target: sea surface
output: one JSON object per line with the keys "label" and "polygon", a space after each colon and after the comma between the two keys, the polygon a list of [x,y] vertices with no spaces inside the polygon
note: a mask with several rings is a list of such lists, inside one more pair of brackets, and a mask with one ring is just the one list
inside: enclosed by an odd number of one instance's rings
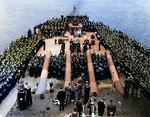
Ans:
{"label": "sea surface", "polygon": [[33,32],[33,27],[39,24],[44,22],[49,19],[56,18],[60,18],[61,15],[67,16],[68,15],[73,11],[74,6],[75,6],[78,14],[81,15],[87,14],[87,15],[91,21],[99,22],[103,22],[105,25],[109,25],[112,29],[120,30],[133,38],[137,41],[149,48],[150,48],[150,0],[0,0],[0,53],[1,53],[10,45],[11,41],[15,41],[15,40],[20,38],[22,34],[23,35],[27,35],[28,28],[29,30],[30,28]]}

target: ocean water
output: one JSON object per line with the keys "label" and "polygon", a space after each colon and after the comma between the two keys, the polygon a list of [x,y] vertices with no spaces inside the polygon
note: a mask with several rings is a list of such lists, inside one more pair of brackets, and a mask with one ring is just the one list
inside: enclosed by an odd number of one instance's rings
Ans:
{"label": "ocean water", "polygon": [[148,0],[19,0],[0,0],[0,53],[1,53],[8,47],[11,42],[21,37],[21,35],[27,35],[28,28],[29,30],[30,28],[33,32],[33,27],[39,24],[44,22],[49,19],[56,18],[60,18],[61,15],[67,16],[71,13],[75,5],[78,14],[81,15],[87,14],[87,15],[91,21],[103,22],[105,25],[109,25],[112,29],[120,30],[133,38],[137,41],[149,48],[150,48],[150,1]]}

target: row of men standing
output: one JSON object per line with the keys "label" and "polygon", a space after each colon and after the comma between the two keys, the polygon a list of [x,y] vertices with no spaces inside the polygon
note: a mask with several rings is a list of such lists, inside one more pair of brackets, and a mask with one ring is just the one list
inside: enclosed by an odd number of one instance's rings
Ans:
{"label": "row of men standing", "polygon": [[64,92],[62,88],[61,87],[58,93],[57,97],[60,102],[60,106],[59,110],[62,111],[60,110],[64,110],[64,102],[65,100],[68,105],[71,101],[71,100],[75,100],[75,103],[77,103],[80,98],[81,100],[82,88],[82,84],[79,80],[79,82],[76,82],[75,85],[71,85],[71,83],[67,83],[69,84],[66,86],[65,85],[65,90]]}
{"label": "row of men standing", "polygon": [[[110,102],[107,106],[107,116],[114,116],[116,111],[116,105],[114,104],[112,99],[110,99]],[[97,103],[98,107],[98,114],[99,116],[103,116],[106,106],[105,105],[105,101],[104,103],[105,98],[101,98],[103,99]]]}
{"label": "row of men standing", "polygon": [[78,39],[75,43],[71,38],[70,43],[70,49],[71,53],[74,53],[76,49],[77,53],[81,53],[80,44],[79,40]]}
{"label": "row of men standing", "polygon": [[130,88],[131,90],[132,88],[133,86],[133,97],[136,98],[134,97],[140,98],[140,88],[141,90],[140,85],[140,78],[136,75],[135,74],[134,79],[126,78],[125,82],[124,93],[124,97],[129,97]]}
{"label": "row of men standing", "polygon": [[24,80],[20,79],[17,89],[18,89],[17,100],[17,109],[19,107],[20,110],[22,110],[26,109],[27,106],[32,105],[32,101],[31,88],[28,84],[28,82],[25,83],[25,85],[24,87],[23,81]]}
{"label": "row of men standing", "polygon": [[[76,83],[73,87],[75,90],[75,99],[76,109],[74,110],[78,111],[73,113],[73,114],[81,116],[82,114],[82,104],[87,105],[87,106],[89,109],[89,114],[90,116],[92,112],[91,107],[92,106],[94,106],[95,107],[95,111],[94,112],[96,111],[96,107],[95,106],[93,102],[97,100],[96,99],[92,94],[90,97],[90,86],[87,80],[86,82],[84,92],[84,99],[82,102],[82,95],[81,97],[82,89],[82,83],[80,82]],[[68,105],[71,102],[72,98],[73,90],[72,92],[72,87],[71,83],[67,83],[69,84],[65,87],[65,91],[64,92],[62,88],[61,88],[58,93],[57,97],[60,102],[60,104],[59,111],[64,110],[64,102],[65,100]],[[107,116],[114,116],[116,109],[116,105],[112,103],[114,102],[112,101],[114,100],[110,99],[110,104],[107,105]],[[98,114],[99,116],[103,116],[106,106],[105,105],[104,99],[103,99],[97,102],[99,103],[97,103],[98,109]]]}

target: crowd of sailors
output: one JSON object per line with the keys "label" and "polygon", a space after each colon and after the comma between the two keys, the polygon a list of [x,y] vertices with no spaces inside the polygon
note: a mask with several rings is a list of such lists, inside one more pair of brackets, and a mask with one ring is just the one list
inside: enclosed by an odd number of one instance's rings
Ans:
{"label": "crowd of sailors", "polygon": [[[56,78],[60,80],[60,79],[64,79],[65,74],[66,60],[66,55],[60,53],[59,55],[51,55],[50,60],[48,71],[48,77],[51,77]],[[86,54],[71,54],[71,75],[72,79],[76,79],[74,78],[82,76],[83,79],[87,77],[88,77],[88,73],[87,62]],[[97,80],[101,80],[106,78],[110,78],[111,76],[110,77],[109,67],[107,61],[105,53],[104,55],[95,54],[97,53],[93,52],[91,55],[95,76]],[[28,69],[30,77],[38,78],[41,74],[42,69],[45,57],[46,56],[35,56],[29,61],[28,65]]]}
{"label": "crowd of sailors", "polygon": [[6,64],[5,65],[5,66],[1,64],[0,67],[1,65],[0,70],[0,103],[1,103],[11,90],[15,85],[17,81],[17,80],[20,76],[20,75],[19,71],[17,71],[13,68],[10,66]]}
{"label": "crowd of sailors", "polygon": [[140,98],[140,91],[141,87],[140,84],[140,80],[137,74],[135,76],[134,74],[134,79],[126,78],[125,82],[124,91],[124,97],[129,97],[129,94],[133,93],[133,97],[135,98],[137,98],[135,97]]}
{"label": "crowd of sailors", "polygon": [[52,38],[54,36],[64,36],[65,33],[68,26],[68,21],[66,17],[62,16],[60,17],[62,18],[53,18],[52,20],[48,20],[42,24],[40,24],[34,27],[34,34],[36,34],[43,35],[46,39],[48,38]]}
{"label": "crowd of sailors", "polygon": [[75,43],[75,41],[71,39],[70,42],[70,49],[71,53],[78,52],[76,53],[81,53],[80,43],[78,39]]}
{"label": "crowd of sailors", "polygon": [[38,56],[40,57],[36,56],[34,57],[29,61],[28,66],[29,76],[32,77],[36,78],[40,76],[41,74],[41,73],[43,67],[45,56]]}
{"label": "crowd of sailors", "polygon": [[119,30],[119,31],[111,29],[110,28],[109,26],[106,26],[101,23],[103,25],[97,25],[96,30],[96,34],[97,38],[103,43],[99,43],[106,47],[104,48],[110,51],[115,65],[117,69],[118,73],[122,72],[127,76],[125,77],[130,77],[130,79],[133,79],[135,74],[138,74],[140,79],[140,84],[145,93],[146,89],[148,93],[149,91],[150,93],[150,85],[149,81],[150,75],[149,69],[150,63],[149,65],[150,55],[150,49],[142,45],[134,39],[124,33]]}
{"label": "crowd of sailors", "polygon": [[56,78],[59,80],[61,79],[64,80],[65,74],[66,60],[66,55],[60,53],[58,56],[56,55],[51,56],[50,60],[49,69],[49,75],[47,76],[51,77]]}
{"label": "crowd of sailors", "polygon": [[[64,36],[64,35],[66,31],[66,28],[68,31],[68,24],[73,22],[72,21],[73,18],[75,18],[70,16],[64,17],[62,14],[61,18],[54,18],[50,20],[48,20],[42,24],[40,24],[34,27],[34,34],[40,34],[38,35],[43,36],[47,39],[48,38],[52,38],[54,36]],[[97,25],[101,25],[100,23],[96,23],[93,21],[94,22],[89,21],[89,19],[86,15],[84,16],[77,16],[76,19],[82,19],[82,21],[79,21],[83,23],[83,27],[82,25],[84,31],[86,31],[95,32],[96,30]],[[31,30],[28,31],[29,35],[31,34]]]}
{"label": "crowd of sailors", "polygon": [[[110,27],[105,25],[101,22],[93,22],[89,21],[89,18],[85,16],[76,16],[83,20],[83,31],[90,31],[95,32],[98,39],[100,41],[99,46],[100,48],[100,45],[103,45],[106,50],[110,50],[116,67],[120,67],[121,70],[128,76],[133,77],[133,74],[137,74],[140,73],[141,83],[142,87],[143,87],[148,90],[149,90],[149,78],[150,74],[148,69],[149,63],[150,50],[136,41],[119,30],[119,31],[111,29]],[[38,32],[42,32],[44,34],[45,30],[47,32],[46,30],[49,30],[48,27],[50,28],[51,32],[57,32],[53,30],[55,29],[58,30],[58,27],[62,27],[62,31],[64,28],[64,30],[68,29],[68,23],[70,23],[69,17],[62,17],[58,19],[57,18],[55,19],[49,20],[44,23],[39,25],[34,28],[35,30],[34,32],[36,32],[36,29],[38,27],[40,31]],[[75,51],[80,52],[80,43],[72,43],[72,39],[70,42],[70,49],[72,53]],[[86,42],[84,47],[83,46],[84,53],[87,49]],[[58,35],[53,33],[52,35],[54,36]],[[63,50],[62,48],[62,53],[64,53]],[[133,62],[128,62],[131,61]],[[145,62],[140,62],[143,61]]]}
{"label": "crowd of sailors", "polygon": [[[91,95],[90,92],[90,86],[88,81],[83,82],[82,78],[77,78],[77,79],[73,81],[66,86],[65,85],[64,91],[61,87],[57,94],[56,99],[53,100],[54,102],[58,100],[59,100],[59,109],[60,111],[65,110],[64,105],[68,105],[69,103],[74,102],[75,105],[74,110],[71,114],[70,117],[79,117],[83,115],[83,113],[85,114],[85,109],[88,109],[89,111],[88,115],[86,112],[86,115],[91,116],[92,116],[92,112],[94,115],[103,116],[105,110],[107,110],[107,116],[114,116],[116,111],[116,104],[114,104],[112,99],[110,99],[110,104],[106,104],[105,99],[106,98],[100,98],[102,99],[98,101],[96,98],[97,95],[94,91]],[[96,109],[98,110],[98,114],[96,113]],[[96,103],[97,100],[97,105]]]}
{"label": "crowd of sailors", "polygon": [[106,54],[101,54],[103,55],[96,54],[94,51],[91,55],[93,66],[94,72],[95,74],[95,78],[98,80],[106,79],[107,78],[111,78],[110,71],[109,70],[109,66],[107,61]]}
{"label": "crowd of sailors", "polygon": [[[6,97],[9,92],[15,85],[15,84],[20,77],[23,72],[21,71],[23,63],[24,64],[26,65],[31,58],[34,57],[37,52],[41,46],[45,45],[45,43],[42,37],[43,34],[46,38],[54,36],[64,36],[64,34],[68,26],[69,21],[68,23],[67,17],[62,17],[59,19],[55,18],[57,19],[48,20],[44,23],[36,26],[34,28],[34,32],[33,36],[30,29],[28,32],[28,37],[22,36],[14,42],[13,40],[10,45],[3,53],[0,57],[0,102]],[[140,79],[140,84],[146,91],[150,92],[150,88],[149,90],[150,85],[149,81],[150,75],[149,68],[150,64],[149,59],[150,61],[150,50],[133,39],[120,31],[113,30],[108,27],[110,26],[106,26],[102,24],[104,23],[98,22],[100,23],[90,22],[87,17],[84,18],[83,30],[86,31],[91,31],[96,32],[96,34],[97,38],[103,43],[99,43],[105,47],[106,51],[107,49],[111,51],[111,54],[115,64],[116,68],[119,66],[122,72],[123,70],[126,75],[126,76],[132,79],[134,78],[134,74],[138,74]],[[57,63],[55,59],[57,58],[54,57],[52,64],[58,68],[64,73],[65,57],[62,60],[63,66],[61,69],[59,63],[56,65],[53,63],[56,62]],[[37,74],[30,69],[29,69],[31,77],[32,75],[36,77],[40,74]],[[96,72],[103,69],[100,64],[99,68],[101,69],[95,69],[95,74],[97,74]],[[94,68],[97,68],[97,64],[94,64],[97,62],[93,62],[94,66]],[[52,73],[53,71],[49,73],[52,74],[56,77],[56,73]],[[64,53],[63,50],[64,47],[62,47],[62,53]],[[41,71],[41,65],[38,70]],[[85,48],[85,52],[86,50],[86,46],[84,46]],[[73,47],[69,48],[73,51],[71,48]],[[76,49],[79,50],[80,52],[80,49]],[[119,71],[118,68],[117,71]]]}
{"label": "crowd of sailors", "polygon": [[81,76],[84,80],[87,76],[88,78],[88,73],[87,70],[88,72],[87,68],[88,70],[87,65],[87,59],[85,54],[71,54],[71,78],[74,79]]}
{"label": "crowd of sailors", "polygon": [[29,35],[29,37],[21,36],[21,38],[11,42],[9,47],[8,48],[4,50],[3,54],[0,55],[0,104],[2,101],[8,94],[15,85],[18,80],[21,76],[24,77],[25,77],[25,73],[24,75],[27,65],[28,61],[35,55],[41,46],[43,46],[43,40],[38,39],[37,35]]}
{"label": "crowd of sailors", "polygon": [[[66,59],[66,55],[60,53],[59,55],[51,55],[49,64],[48,73],[48,77],[51,77],[56,78],[60,80],[61,78],[63,81],[65,73]],[[28,66],[29,73],[30,77],[32,77],[36,78],[40,76],[41,74],[41,73],[43,66],[45,58],[45,56],[36,56],[34,57],[29,61]]]}

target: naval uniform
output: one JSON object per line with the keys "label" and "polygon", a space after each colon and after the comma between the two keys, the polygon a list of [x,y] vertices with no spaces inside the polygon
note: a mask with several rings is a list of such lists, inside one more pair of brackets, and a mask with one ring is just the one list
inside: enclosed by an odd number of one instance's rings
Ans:
{"label": "naval uniform", "polygon": [[90,89],[90,85],[88,84],[86,84],[85,87],[84,94],[85,92],[84,99],[84,104],[86,104],[88,102],[89,98]]}
{"label": "naval uniform", "polygon": [[29,106],[30,103],[32,106],[32,99],[31,92],[31,88],[28,84],[26,88],[26,106]]}
{"label": "naval uniform", "polygon": [[105,105],[103,100],[102,100],[97,103],[98,107],[98,114],[99,116],[103,116],[104,110],[105,112]]}
{"label": "naval uniform", "polygon": [[61,89],[58,93],[57,97],[60,102],[60,106],[59,110],[62,111],[60,110],[64,110],[64,101],[66,96],[64,91],[62,90]]}
{"label": "naval uniform", "polygon": [[18,99],[19,109],[22,110],[26,109],[25,95],[25,91],[22,89],[20,89],[18,93]]}

